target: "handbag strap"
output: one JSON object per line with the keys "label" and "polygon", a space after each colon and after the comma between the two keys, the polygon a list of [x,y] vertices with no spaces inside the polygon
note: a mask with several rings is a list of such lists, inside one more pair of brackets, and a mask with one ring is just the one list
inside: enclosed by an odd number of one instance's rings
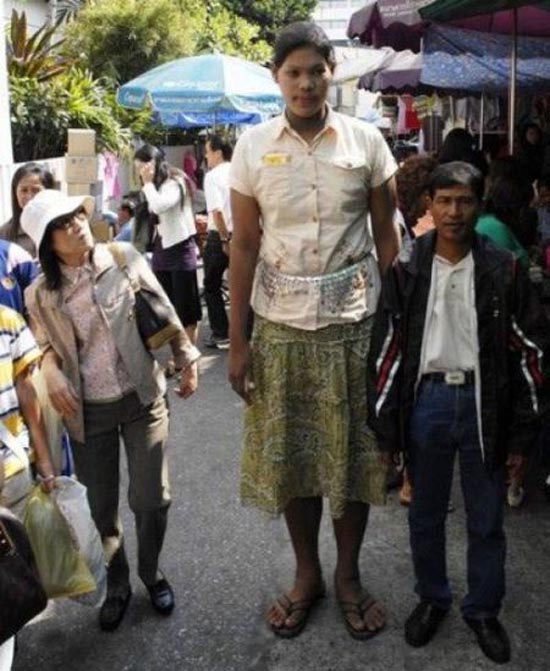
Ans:
{"label": "handbag strap", "polygon": [[128,264],[126,255],[119,245],[113,242],[108,244],[108,249],[115,261],[118,267],[122,270],[126,272],[128,271]]}
{"label": "handbag strap", "polygon": [[108,249],[114,259],[117,266],[126,276],[134,293],[138,292],[140,289],[139,281],[132,276],[128,263],[127,257],[120,245],[114,242],[107,245]]}
{"label": "handbag strap", "polygon": [[0,421],[0,441],[10,449],[23,464],[27,469],[30,463],[28,456],[18,437],[8,430],[3,421]]}

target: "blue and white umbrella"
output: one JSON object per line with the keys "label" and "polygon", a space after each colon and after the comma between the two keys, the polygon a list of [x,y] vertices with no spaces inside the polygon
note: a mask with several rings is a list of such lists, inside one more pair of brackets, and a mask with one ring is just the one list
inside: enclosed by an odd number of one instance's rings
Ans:
{"label": "blue and white umbrella", "polygon": [[258,120],[282,112],[283,102],[279,88],[273,80],[269,69],[242,59],[221,54],[209,54],[175,60],[152,69],[120,87],[117,93],[117,102],[126,108],[141,109],[149,102],[161,118],[179,118],[191,118],[193,114],[214,124],[236,112],[234,119],[249,116]]}

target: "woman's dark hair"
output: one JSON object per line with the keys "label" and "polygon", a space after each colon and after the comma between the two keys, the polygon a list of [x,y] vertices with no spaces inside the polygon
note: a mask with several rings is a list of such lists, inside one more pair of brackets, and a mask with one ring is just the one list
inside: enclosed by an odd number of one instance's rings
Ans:
{"label": "woman's dark hair", "polygon": [[492,181],[488,190],[485,206],[485,212],[494,216],[510,228],[521,244],[529,246],[534,243],[533,237],[536,227],[530,215],[530,205],[534,197],[534,190],[531,183],[521,175],[516,174],[512,176],[501,176]]}
{"label": "woman's dark hair", "polygon": [[507,156],[498,158],[492,161],[489,168],[488,179],[493,182],[500,178],[507,178],[512,179],[516,176],[521,174],[522,164],[520,159],[515,156]]}
{"label": "woman's dark hair", "polygon": [[60,266],[60,261],[56,253],[53,248],[53,233],[62,222],[67,220],[67,215],[63,215],[52,220],[48,225],[45,232],[38,251],[38,256],[43,274],[44,272],[46,288],[52,291],[56,291],[61,289],[63,277]]}
{"label": "woman's dark hair", "polygon": [[431,174],[438,164],[436,158],[429,156],[409,156],[402,164],[396,174],[397,200],[408,230],[415,226],[419,218],[425,214],[427,209],[426,197],[428,193],[427,183]]}
{"label": "woman's dark hair", "polygon": [[524,146],[529,143],[527,139],[527,133],[530,129],[534,129],[538,132],[539,140],[537,144],[541,144],[543,139],[543,134],[540,125],[534,122],[530,122],[523,125],[520,129],[520,143]]}
{"label": "woman's dark hair", "polygon": [[317,51],[324,59],[332,70],[336,64],[334,49],[327,35],[319,26],[314,23],[305,21],[299,21],[291,24],[285,27],[277,36],[273,50],[272,62],[272,66],[276,69],[280,68],[288,56],[297,49],[310,47]]}
{"label": "woman's dark hair", "polygon": [[439,163],[443,164],[457,161],[469,163],[479,169],[483,175],[487,175],[487,164],[483,154],[475,149],[473,136],[467,131],[461,128],[455,128],[448,133],[441,147],[439,154]]}
{"label": "woman's dark hair", "polygon": [[482,200],[484,191],[484,179],[483,175],[476,167],[469,163],[461,161],[455,161],[438,166],[432,173],[427,183],[427,189],[431,198],[433,198],[437,190],[451,188],[457,186],[465,186],[471,188],[480,204]]}
{"label": "woman's dark hair", "polygon": [[[170,165],[166,159],[164,152],[160,149],[150,144],[145,144],[136,151],[134,155],[134,159],[146,163],[154,160],[155,168],[153,182],[157,191],[165,181],[171,178],[185,182],[185,176],[184,172]],[[181,206],[183,207],[184,192],[182,188],[181,201]]]}
{"label": "woman's dark hair", "polygon": [[33,162],[29,162],[18,168],[13,175],[11,185],[12,219],[11,219],[13,233],[20,231],[20,220],[22,209],[18,203],[17,194],[17,188],[21,180],[26,177],[32,175],[37,175],[44,189],[55,189],[55,183],[54,177],[48,169],[37,163]]}
{"label": "woman's dark hair", "polygon": [[232,157],[233,148],[230,142],[225,140],[222,136],[216,134],[212,134],[207,137],[207,141],[212,151],[221,151],[224,161],[230,161]]}

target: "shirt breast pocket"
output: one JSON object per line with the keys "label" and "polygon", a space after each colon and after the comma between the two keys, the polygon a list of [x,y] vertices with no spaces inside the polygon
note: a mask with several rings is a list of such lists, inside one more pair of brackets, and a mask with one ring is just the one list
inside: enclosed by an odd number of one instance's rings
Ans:
{"label": "shirt breast pocket", "polygon": [[339,187],[353,190],[366,188],[368,176],[368,172],[365,158],[361,156],[346,156],[344,157],[334,158],[327,160],[327,167],[331,173],[331,177]]}
{"label": "shirt breast pocket", "polygon": [[326,170],[326,179],[331,189],[337,194],[340,201],[340,207],[348,211],[352,209],[364,209],[368,200],[369,182],[369,171],[363,156],[351,155],[336,158],[332,157],[322,160],[322,169]]}

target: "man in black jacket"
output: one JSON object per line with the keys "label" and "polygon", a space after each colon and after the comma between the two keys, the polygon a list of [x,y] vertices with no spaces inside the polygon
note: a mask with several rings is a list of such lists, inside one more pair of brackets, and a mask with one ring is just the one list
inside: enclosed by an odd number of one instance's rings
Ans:
{"label": "man in black jacket", "polygon": [[382,449],[389,453],[406,452],[414,490],[409,515],[411,548],[420,602],[405,624],[405,639],[416,648],[430,641],[451,604],[451,593],[446,572],[445,547],[445,522],[456,453],[459,459],[468,530],[468,592],[461,603],[462,616],[476,634],[484,654],[500,664],[510,660],[510,644],[505,630],[497,619],[504,593],[505,539],[503,529],[503,493],[505,464],[512,472],[520,467],[537,434],[542,372],[542,338],[546,324],[528,280],[511,253],[494,247],[474,231],[483,191],[483,176],[467,163],[455,162],[438,167],[431,176],[429,190],[435,230],[416,240],[408,258],[400,255],[384,279],[370,350],[369,417]]}

